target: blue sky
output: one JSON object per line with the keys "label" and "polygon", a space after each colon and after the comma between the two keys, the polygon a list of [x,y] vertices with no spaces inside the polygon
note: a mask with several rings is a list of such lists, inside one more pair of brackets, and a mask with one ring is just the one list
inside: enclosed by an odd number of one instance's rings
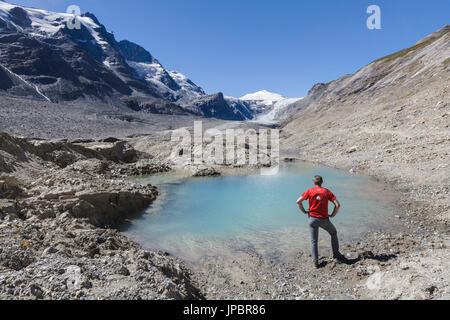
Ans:
{"label": "blue sky", "polygon": [[[140,44],[152,53],[166,68],[176,70],[185,74],[209,93],[222,92],[227,95],[239,97],[247,93],[264,89],[282,94],[288,97],[303,97],[316,82],[327,82],[356,71],[373,60],[410,46],[427,35],[450,23],[450,0],[442,0],[294,0],[120,0],[11,0],[7,2],[62,12],[72,3],[81,7],[82,12],[93,12],[109,31],[113,32],[118,40],[127,39]],[[367,7],[373,4],[380,6],[382,15],[382,30],[370,30],[366,28]]]}

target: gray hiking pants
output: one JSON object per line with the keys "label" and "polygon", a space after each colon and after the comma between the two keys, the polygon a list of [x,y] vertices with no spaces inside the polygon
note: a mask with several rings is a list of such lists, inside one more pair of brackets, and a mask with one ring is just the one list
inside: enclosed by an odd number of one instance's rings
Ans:
{"label": "gray hiking pants", "polygon": [[331,223],[330,219],[321,219],[309,216],[309,222],[311,237],[311,249],[313,261],[314,265],[318,265],[319,260],[318,249],[319,227],[325,230],[330,234],[334,258],[339,256],[339,244],[336,227]]}

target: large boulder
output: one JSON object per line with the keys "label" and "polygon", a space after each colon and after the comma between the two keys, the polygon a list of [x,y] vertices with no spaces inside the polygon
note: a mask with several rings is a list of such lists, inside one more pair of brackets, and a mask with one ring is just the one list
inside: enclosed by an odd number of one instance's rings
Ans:
{"label": "large boulder", "polygon": [[137,152],[128,142],[124,141],[120,141],[115,143],[110,143],[100,142],[89,145],[88,148],[94,150],[99,154],[108,160],[115,162],[133,163],[137,161]]}
{"label": "large boulder", "polygon": [[5,176],[0,176],[0,198],[7,199],[14,199],[24,194],[19,182],[15,177],[11,176],[3,175]]}
{"label": "large boulder", "polygon": [[142,187],[141,192],[131,192],[127,191],[117,192],[108,192],[86,193],[78,195],[80,201],[72,208],[71,212],[74,217],[87,219],[94,225],[98,227],[107,227],[118,228],[124,224],[127,220],[137,216],[151,204],[155,200],[157,193],[155,187]]}
{"label": "large boulder", "polygon": [[192,175],[194,177],[212,177],[221,176],[221,172],[212,167],[195,167],[191,169]]}

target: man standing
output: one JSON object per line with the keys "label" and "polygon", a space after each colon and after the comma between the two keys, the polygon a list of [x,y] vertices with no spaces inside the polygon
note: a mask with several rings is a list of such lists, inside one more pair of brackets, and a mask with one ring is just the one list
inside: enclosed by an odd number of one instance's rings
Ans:
{"label": "man standing", "polygon": [[[323,178],[320,176],[315,176],[313,181],[314,183],[314,188],[310,189],[303,194],[301,198],[298,199],[297,203],[302,212],[309,215],[309,222],[311,237],[311,248],[313,261],[315,268],[319,268],[318,244],[319,228],[326,230],[330,234],[331,238],[333,253],[335,259],[341,260],[342,256],[339,251],[339,243],[336,229],[329,219],[334,218],[338,213],[341,206],[335,195],[330,191],[328,189],[322,188],[323,182]],[[333,202],[335,206],[334,210],[331,216],[329,215],[328,204],[329,202]],[[309,200],[309,211],[306,211],[302,203],[307,200]]]}

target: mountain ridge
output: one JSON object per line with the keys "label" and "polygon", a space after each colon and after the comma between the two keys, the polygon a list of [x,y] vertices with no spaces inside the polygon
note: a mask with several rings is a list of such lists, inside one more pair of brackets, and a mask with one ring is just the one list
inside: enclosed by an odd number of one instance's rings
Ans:
{"label": "mountain ridge", "polygon": [[393,88],[402,89],[406,92],[411,92],[413,88],[417,90],[440,75],[448,74],[448,68],[450,56],[450,26],[446,25],[437,31],[419,41],[411,47],[399,51],[376,60],[363,67],[353,74],[348,74],[328,83],[318,83],[312,88],[304,99],[286,108],[281,116],[283,124],[287,124],[292,121],[306,110],[317,112],[330,109],[334,104],[343,103],[356,98],[361,102],[369,102],[378,97],[385,97],[387,92]]}
{"label": "mountain ridge", "polygon": [[[2,90],[3,94],[17,95],[34,99],[43,99],[58,103],[70,101],[98,101],[127,108],[131,106],[131,110],[167,114],[191,114],[199,116],[221,115],[225,120],[248,120],[254,117],[253,110],[243,101],[225,98],[221,93],[209,95],[187,77],[176,71],[168,71],[146,49],[128,40],[117,41],[112,33],[107,31],[94,14],[88,12],[76,17],[80,23],[80,29],[71,29],[67,27],[67,19],[73,19],[74,15],[24,7],[0,1],[0,64],[10,72],[2,71],[0,76],[4,79]],[[14,80],[16,75],[25,82],[21,84]]]}

